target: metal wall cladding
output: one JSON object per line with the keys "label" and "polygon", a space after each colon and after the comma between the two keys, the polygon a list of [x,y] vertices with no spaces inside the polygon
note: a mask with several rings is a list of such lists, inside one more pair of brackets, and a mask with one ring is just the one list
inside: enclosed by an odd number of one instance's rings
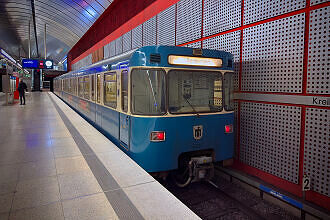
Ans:
{"label": "metal wall cladding", "polygon": [[241,0],[225,0],[221,1],[209,0],[204,0],[204,7],[203,30],[203,36],[209,36],[227,30],[235,28],[240,26],[241,22]]}
{"label": "metal wall cladding", "polygon": [[308,66],[307,75],[308,73],[307,82],[307,93],[318,94],[330,94],[330,87],[329,89],[330,82],[329,71],[330,73],[329,52],[329,47],[330,25],[330,7],[326,7],[315,10],[310,12],[309,42],[309,47],[308,54],[309,52],[308,61]]}
{"label": "metal wall cladding", "polygon": [[327,2],[329,0],[311,0],[310,3],[312,5],[317,5],[318,4]]}
{"label": "metal wall cladding", "polygon": [[203,42],[199,41],[197,42],[185,45],[185,47],[194,48],[201,48],[202,46],[201,42],[202,43]]}
{"label": "metal wall cladding", "polygon": [[172,5],[172,6],[163,11],[158,14],[157,21],[158,44],[161,45],[168,45],[172,46],[175,45],[175,13],[176,5]]}
{"label": "metal wall cladding", "polygon": [[116,54],[116,43],[117,42],[113,41],[108,44],[104,46],[104,59],[115,56]]}
{"label": "metal wall cladding", "polygon": [[76,70],[80,69],[84,67],[92,64],[92,54],[89,54],[89,55],[80,60],[72,65],[72,70]]}
{"label": "metal wall cladding", "polygon": [[156,45],[157,36],[156,21],[157,23],[156,16],[146,21],[143,25],[143,46],[154,45]]}
{"label": "metal wall cladding", "polygon": [[300,9],[304,8],[306,4],[306,0],[277,0],[279,1],[271,0],[245,0],[244,3],[244,24],[248,24],[252,23],[269,18],[270,18],[286,13]]}
{"label": "metal wall cladding", "polygon": [[283,105],[266,104],[246,102],[241,102],[240,113],[240,160],[244,163],[274,175],[294,183],[298,184],[299,164],[300,134],[301,107],[281,106]]}
{"label": "metal wall cladding", "polygon": [[177,36],[176,40],[177,40],[176,44],[180,44],[192,41],[201,38],[202,16],[202,0],[181,0],[181,1],[177,3],[177,31],[176,29]]}
{"label": "metal wall cladding", "polygon": [[243,46],[242,77],[242,90],[247,91],[278,92],[299,93],[303,90],[302,89],[303,59],[304,47],[304,36],[305,14],[299,14],[294,16],[289,17],[248,28],[243,31]]}
{"label": "metal wall cladding", "polygon": [[310,177],[311,181],[311,188],[312,190],[329,197],[330,195],[330,190],[329,186],[330,180],[330,169],[329,165],[330,163],[329,159],[330,151],[330,110],[328,109],[307,108],[306,111],[305,136],[305,140],[304,147],[305,145],[304,156],[304,174]]}
{"label": "metal wall cladding", "polygon": [[240,56],[240,31],[236,31],[230,33],[211,38],[207,39],[203,41],[203,48],[211,49],[222,50],[232,53],[234,57],[234,66],[235,70],[234,81],[235,91],[239,90],[238,89],[239,81],[239,70],[240,64],[239,60]]}
{"label": "metal wall cladding", "polygon": [[110,43],[104,46],[104,59],[111,57],[110,56]]}
{"label": "metal wall cladding", "polygon": [[131,31],[128,32],[123,35],[123,52],[127,52],[127,51],[131,50]]}
{"label": "metal wall cladding", "polygon": [[123,51],[123,47],[122,36],[118,38],[115,40],[116,53],[115,51],[116,56],[117,55],[122,53]]}
{"label": "metal wall cladding", "polygon": [[142,47],[142,25],[140,25],[138,26],[132,30],[132,49],[133,49],[137,48]]}

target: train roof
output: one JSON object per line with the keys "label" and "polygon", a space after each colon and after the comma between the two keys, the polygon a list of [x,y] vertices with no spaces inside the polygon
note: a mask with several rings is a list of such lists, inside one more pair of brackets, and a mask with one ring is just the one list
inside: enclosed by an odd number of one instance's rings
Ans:
{"label": "train roof", "polygon": [[[165,67],[175,67],[168,63],[168,55],[194,56],[194,48],[171,46],[158,46],[146,46],[123,53],[123,54],[112,57],[82,68],[78,70],[72,71],[57,77],[58,79],[91,74],[99,72],[109,71],[119,69],[124,69],[129,67],[140,66]],[[201,49],[202,54],[197,57],[222,58],[222,65],[220,68],[216,68],[204,67],[206,69],[212,69],[233,70],[233,57],[231,53],[223,51],[218,50],[206,49]],[[192,68],[187,66],[175,66],[181,68]]]}

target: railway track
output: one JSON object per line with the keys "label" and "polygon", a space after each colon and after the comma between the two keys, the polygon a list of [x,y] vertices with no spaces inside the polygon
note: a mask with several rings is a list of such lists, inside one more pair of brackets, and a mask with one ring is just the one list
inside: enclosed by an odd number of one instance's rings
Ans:
{"label": "railway track", "polygon": [[271,220],[284,219],[300,219],[294,216],[293,216],[283,209],[270,203],[247,191],[239,186],[232,183],[220,177],[216,176],[212,182],[200,182],[191,184],[187,187],[183,188],[176,187],[174,183],[168,182],[164,184],[165,187],[199,216],[203,219],[254,219],[258,220],[263,219]]}

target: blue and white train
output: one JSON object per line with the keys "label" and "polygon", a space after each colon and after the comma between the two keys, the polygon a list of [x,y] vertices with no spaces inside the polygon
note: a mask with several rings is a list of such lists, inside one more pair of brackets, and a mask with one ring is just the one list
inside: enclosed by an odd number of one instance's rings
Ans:
{"label": "blue and white train", "polygon": [[211,178],[213,174],[213,162],[228,160],[233,157],[234,145],[233,125],[234,121],[233,102],[233,56],[227,52],[215,50],[168,46],[146,46],[65,74],[54,79],[54,90],[56,94],[97,128],[143,168],[155,176],[165,177],[168,173],[172,173],[177,184],[183,186],[198,180]]}

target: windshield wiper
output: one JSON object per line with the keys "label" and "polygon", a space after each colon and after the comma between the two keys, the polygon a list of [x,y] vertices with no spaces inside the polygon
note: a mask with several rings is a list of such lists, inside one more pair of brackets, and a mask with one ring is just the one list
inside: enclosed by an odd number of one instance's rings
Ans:
{"label": "windshield wiper", "polygon": [[199,114],[198,113],[193,106],[194,105],[190,105],[192,104],[188,101],[188,99],[184,94],[183,97],[190,106],[194,112],[195,114],[196,112],[196,117],[199,117]]}

